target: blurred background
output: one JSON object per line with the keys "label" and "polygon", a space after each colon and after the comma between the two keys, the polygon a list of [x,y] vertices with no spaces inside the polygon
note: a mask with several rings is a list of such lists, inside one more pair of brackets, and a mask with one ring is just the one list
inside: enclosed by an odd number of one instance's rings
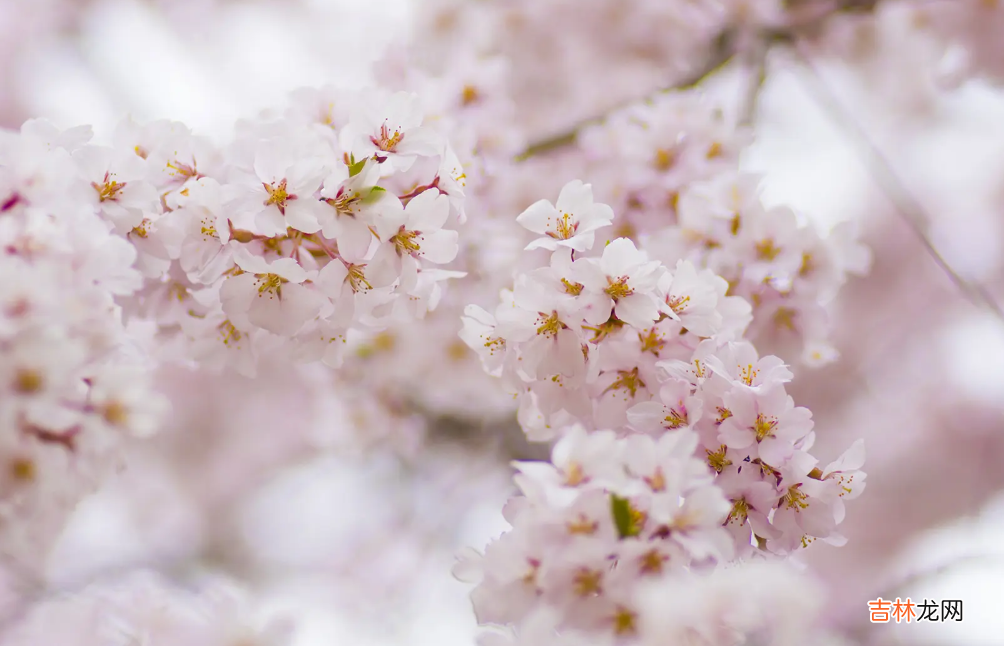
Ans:
{"label": "blurred background", "polygon": [[[1004,317],[990,303],[1004,300],[1004,92],[990,80],[951,78],[955,52],[923,29],[915,2],[897,2],[839,18],[807,45],[811,65],[786,52],[768,52],[754,120],[755,140],[741,161],[745,169],[764,174],[765,201],[790,204],[825,226],[853,220],[875,255],[871,274],[846,285],[832,311],[839,362],[818,370],[798,369],[791,393],[816,418],[816,454],[827,463],[858,437],[866,439],[868,488],[848,510],[845,547],[816,546],[805,559],[831,590],[827,616],[837,630],[860,644],[1004,644],[998,601],[1004,587]],[[500,509],[512,492],[510,460],[546,456],[547,448],[527,445],[504,401],[476,396],[462,412],[412,405],[429,360],[458,375],[480,373],[471,356],[455,364],[412,353],[378,373],[400,377],[390,387],[353,372],[334,380],[326,371],[276,366],[263,381],[164,374],[162,381],[177,406],[166,433],[137,451],[131,468],[79,508],[50,562],[51,577],[69,589],[108,572],[149,565],[170,573],[214,569],[240,580],[260,595],[264,615],[292,617],[298,624],[296,645],[472,644],[476,630],[466,587],[449,574],[456,553],[465,546],[480,548],[506,528]],[[17,129],[26,118],[44,117],[63,127],[92,123],[98,138],[109,137],[120,118],[181,120],[198,133],[225,141],[236,120],[284,106],[288,92],[302,86],[363,85],[374,81],[374,63],[414,42],[421,52],[441,44],[436,20],[454,20],[468,36],[487,28],[457,6],[490,3],[404,0],[0,0],[0,126]],[[614,23],[596,48],[639,45],[632,61],[612,60],[602,66],[575,88],[549,112],[514,94],[528,144],[659,88],[662,54],[626,23]],[[963,600],[966,614],[962,623],[871,626],[865,604],[876,596]],[[720,91],[735,94],[736,79],[723,71]],[[442,336],[446,351],[455,346],[455,332],[446,327]],[[455,54],[442,56],[439,65],[461,65]],[[544,65],[512,56],[513,67]],[[541,80],[525,72],[527,94]],[[549,24],[560,44],[564,27]]]}

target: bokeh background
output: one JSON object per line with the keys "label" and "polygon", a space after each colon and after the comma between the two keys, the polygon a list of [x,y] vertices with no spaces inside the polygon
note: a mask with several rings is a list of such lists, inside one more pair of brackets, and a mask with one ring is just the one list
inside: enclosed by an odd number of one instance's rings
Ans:
{"label": "bokeh background", "polygon": [[[769,57],[755,119],[756,140],[742,161],[745,169],[763,173],[768,203],[789,203],[824,225],[856,221],[875,257],[871,274],[846,285],[835,308],[835,339],[842,360],[821,370],[798,370],[791,394],[816,417],[817,455],[833,458],[856,438],[866,439],[868,488],[848,510],[845,547],[816,546],[805,561],[830,590],[827,618],[840,631],[863,644],[1004,644],[999,605],[1004,586],[1004,318],[987,302],[1004,300],[1004,93],[988,81],[940,82],[939,69],[951,63],[953,53],[911,27],[899,2],[833,31],[834,54],[819,46],[809,71],[781,55]],[[171,574],[214,569],[241,580],[262,596],[262,614],[295,619],[298,645],[472,645],[476,629],[465,587],[449,574],[456,552],[465,546],[480,548],[506,528],[500,509],[511,492],[509,460],[546,455],[546,449],[525,444],[514,419],[485,403],[482,417],[430,415],[383,400],[367,411],[348,405],[367,377],[332,382],[322,370],[276,368],[267,382],[162,379],[175,401],[186,401],[160,438],[136,452],[134,466],[80,506],[50,563],[52,577],[68,590],[111,572],[147,565]],[[238,119],[283,106],[288,92],[302,86],[365,85],[387,50],[425,35],[430,2],[406,0],[0,0],[0,127],[16,128],[29,117],[44,117],[63,127],[92,123],[98,138],[110,136],[120,117],[180,120],[199,133],[224,140]],[[878,596],[964,600],[962,623],[876,626],[869,624],[865,602]],[[639,72],[614,88],[620,100],[646,96],[651,78]],[[560,131],[560,110],[532,124],[533,137]],[[566,125],[606,108],[593,96]],[[618,70],[605,66],[592,82],[602,85]]]}

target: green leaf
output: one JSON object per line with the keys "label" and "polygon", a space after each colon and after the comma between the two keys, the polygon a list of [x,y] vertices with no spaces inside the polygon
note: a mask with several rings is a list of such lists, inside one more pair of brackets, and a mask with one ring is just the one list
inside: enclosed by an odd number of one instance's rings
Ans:
{"label": "green leaf", "polygon": [[380,198],[382,194],[388,192],[385,188],[378,186],[373,186],[366,195],[363,199],[363,203],[368,204],[372,203]]}
{"label": "green leaf", "polygon": [[353,159],[349,166],[350,177],[357,175],[362,171],[366,163],[367,159],[356,162]]}
{"label": "green leaf", "polygon": [[632,519],[632,510],[629,501],[614,494],[611,494],[611,512],[620,538],[637,536],[639,532],[639,528]]}

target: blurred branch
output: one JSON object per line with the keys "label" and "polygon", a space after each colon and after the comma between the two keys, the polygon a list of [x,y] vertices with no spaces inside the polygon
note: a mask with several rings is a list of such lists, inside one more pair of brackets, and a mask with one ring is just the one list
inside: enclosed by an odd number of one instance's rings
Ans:
{"label": "blurred branch", "polygon": [[797,59],[808,73],[804,76],[817,103],[835,124],[842,128],[857,147],[862,158],[873,174],[878,185],[892,203],[899,215],[919,240],[927,253],[946,274],[964,296],[978,307],[986,308],[1004,324],[1004,309],[983,286],[962,277],[940,253],[932,243],[925,230],[932,219],[918,199],[911,193],[888,159],[871,140],[854,117],[841,103],[836,94],[826,82],[805,50],[804,43],[796,41],[791,49]]}
{"label": "blurred branch", "polygon": [[740,111],[739,123],[744,126],[751,126],[756,118],[758,100],[767,79],[767,57],[768,47],[760,44],[751,58],[748,68],[749,76],[746,95]]}
{"label": "blurred branch", "polygon": [[[733,43],[734,37],[730,31],[724,31],[713,40],[711,50],[703,66],[678,82],[659,90],[653,94],[674,90],[683,90],[693,88],[729,63],[735,53]],[[516,161],[523,161],[536,155],[574,144],[580,131],[586,127],[602,122],[610,113],[636,102],[634,98],[633,100],[617,105],[605,113],[581,122],[564,132],[532,144],[516,157]]]}
{"label": "blurred branch", "polygon": [[[602,122],[610,113],[641,100],[666,92],[692,89],[723,68],[737,56],[752,51],[755,66],[761,61],[765,61],[769,50],[775,44],[792,43],[802,36],[816,33],[834,15],[852,12],[866,12],[874,10],[880,0],[823,0],[818,2],[804,1],[791,3],[805,5],[791,10],[795,18],[786,26],[775,28],[763,29],[753,34],[744,34],[740,28],[728,27],[720,32],[710,41],[704,63],[687,76],[647,96],[619,104],[602,114],[580,122],[563,132],[531,144],[515,158],[517,162],[574,144],[579,133],[586,127]],[[757,93],[765,80],[765,68],[761,66],[754,73],[761,79],[753,85]]]}

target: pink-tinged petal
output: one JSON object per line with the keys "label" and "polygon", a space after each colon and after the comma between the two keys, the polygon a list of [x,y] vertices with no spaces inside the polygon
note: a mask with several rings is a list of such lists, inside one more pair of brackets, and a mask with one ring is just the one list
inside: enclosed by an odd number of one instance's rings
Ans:
{"label": "pink-tinged petal", "polygon": [[613,276],[629,275],[644,259],[632,240],[625,238],[617,238],[604,247],[602,258],[602,266],[607,274]]}
{"label": "pink-tinged petal", "polygon": [[220,287],[219,295],[223,311],[234,324],[240,326],[242,321],[247,321],[247,311],[256,294],[255,275],[246,273],[236,276],[227,278]]}
{"label": "pink-tinged petal", "polygon": [[269,267],[269,273],[274,273],[293,283],[300,283],[309,278],[310,276],[294,258],[280,258],[274,261]]}
{"label": "pink-tinged petal", "polygon": [[345,285],[345,281],[348,276],[348,270],[342,262],[335,260],[328,263],[325,267],[320,270],[316,283],[321,292],[330,298],[335,299],[341,295]]}
{"label": "pink-tinged petal", "polygon": [[367,225],[354,217],[336,214],[322,230],[324,237],[337,240],[339,253],[342,257],[351,262],[359,262],[365,258],[371,245],[375,239]]}
{"label": "pink-tinged petal", "polygon": [[275,205],[270,205],[257,213],[255,217],[255,226],[259,234],[269,237],[285,235],[287,227],[285,218]]}
{"label": "pink-tinged petal", "polygon": [[767,437],[759,445],[758,452],[760,459],[770,465],[776,467],[782,466],[794,454],[794,448],[792,444],[784,440],[772,437]]}
{"label": "pink-tinged petal", "polygon": [[660,430],[664,428],[663,420],[668,416],[669,412],[663,404],[655,401],[649,401],[637,404],[631,407],[627,412],[627,417],[630,424],[639,431],[646,432],[652,432]]}
{"label": "pink-tinged petal", "polygon": [[619,300],[614,308],[618,318],[634,328],[643,329],[651,326],[659,317],[659,307],[657,301],[645,294],[632,294]]}
{"label": "pink-tinged petal", "polygon": [[602,292],[608,285],[608,278],[603,268],[597,260],[592,258],[582,258],[571,263],[570,272],[572,281],[581,283],[587,290],[595,292]]}
{"label": "pink-tinged petal", "polygon": [[438,264],[443,264],[453,261],[457,256],[459,249],[458,241],[459,235],[457,231],[449,230],[440,230],[416,236],[415,240],[419,245],[418,255],[427,261]]}
{"label": "pink-tinged petal", "polygon": [[530,242],[525,248],[526,251],[530,251],[538,249],[543,249],[553,251],[564,245],[560,245],[557,240],[547,237],[541,237]]}
{"label": "pink-tinged petal", "polygon": [[835,461],[828,465],[824,471],[827,474],[839,471],[853,471],[858,470],[864,465],[865,459],[865,448],[863,439],[858,439],[839,457]]}
{"label": "pink-tinged petal", "polygon": [[558,246],[567,247],[581,253],[588,251],[595,245],[595,235],[593,232],[583,233],[579,232],[571,238],[566,240],[556,240]]}
{"label": "pink-tinged petal", "polygon": [[778,437],[794,442],[806,436],[812,429],[814,424],[810,410],[803,407],[799,407],[791,410],[782,419],[777,433]]}
{"label": "pink-tinged petal", "polygon": [[542,199],[532,204],[521,214],[516,218],[516,222],[533,233],[542,234],[556,230],[556,226],[560,215],[550,202]]}
{"label": "pink-tinged petal", "polygon": [[560,192],[555,206],[559,211],[569,213],[574,216],[581,217],[582,213],[592,207],[593,203],[593,194],[591,186],[583,183],[581,180],[573,180],[565,185]]}
{"label": "pink-tinged petal", "polygon": [[313,234],[321,229],[319,218],[325,215],[324,209],[330,208],[323,203],[312,198],[298,199],[287,203],[285,217],[286,225],[307,234]]}
{"label": "pink-tinged petal", "polygon": [[402,139],[395,149],[398,154],[405,155],[414,155],[424,157],[436,156],[441,154],[445,147],[445,143],[441,135],[430,128],[420,127],[407,130]]}
{"label": "pink-tinged petal", "polygon": [[589,324],[593,326],[597,326],[608,321],[614,306],[614,301],[603,293],[597,293],[584,293],[577,298],[575,304],[579,308],[579,312],[583,319]]}
{"label": "pink-tinged petal", "polygon": [[300,199],[312,198],[322,186],[325,173],[323,168],[317,160],[311,159],[295,163],[287,172],[286,176],[289,193],[296,196]]}
{"label": "pink-tinged petal", "polygon": [[278,182],[285,178],[289,168],[294,162],[286,147],[275,141],[262,142],[256,153],[254,164],[254,170],[259,180],[269,184]]}
{"label": "pink-tinged petal", "polygon": [[449,216],[449,198],[433,189],[424,191],[409,202],[405,210],[407,217],[406,226],[409,230],[424,231],[432,231],[442,229]]}
{"label": "pink-tinged petal", "polygon": [[730,418],[721,424],[718,436],[719,442],[724,443],[728,448],[744,449],[754,444],[755,437],[749,429],[740,426],[732,421],[734,418]]}
{"label": "pink-tinged petal", "polygon": [[255,325],[279,335],[294,336],[307,321],[316,317],[322,305],[322,299],[316,292],[301,285],[288,283],[281,286],[281,292],[271,294],[267,292],[256,293],[248,311],[248,319]]}

